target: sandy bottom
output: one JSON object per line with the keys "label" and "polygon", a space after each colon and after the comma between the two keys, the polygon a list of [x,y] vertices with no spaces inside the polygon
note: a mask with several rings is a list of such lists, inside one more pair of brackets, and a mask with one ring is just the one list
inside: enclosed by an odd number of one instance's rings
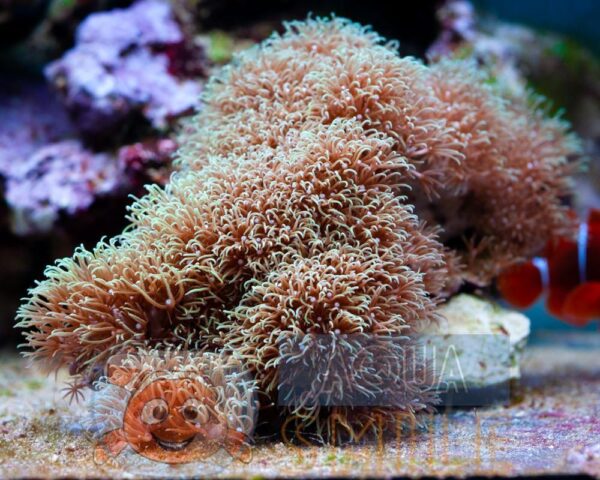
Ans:
{"label": "sandy bottom", "polygon": [[411,476],[524,475],[586,473],[600,478],[600,334],[550,337],[526,349],[521,386],[513,392],[512,405],[460,410],[432,415],[427,420],[430,428],[409,437],[388,440],[379,444],[339,447],[299,446],[277,441],[262,440],[252,449],[252,459],[247,463],[233,460],[224,450],[205,462],[173,466],[149,461],[127,448],[116,457],[104,454],[80,423],[86,407],[82,405],[69,405],[62,397],[65,375],[47,377],[11,352],[0,353],[0,473],[1,477],[114,477],[123,478],[143,476],[172,477],[205,476],[243,477],[308,476]]}

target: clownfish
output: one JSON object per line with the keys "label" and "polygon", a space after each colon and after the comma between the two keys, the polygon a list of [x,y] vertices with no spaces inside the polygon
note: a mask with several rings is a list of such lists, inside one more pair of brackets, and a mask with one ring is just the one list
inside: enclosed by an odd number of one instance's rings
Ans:
{"label": "clownfish", "polygon": [[581,327],[600,317],[600,210],[590,210],[587,221],[580,224],[576,240],[561,238],[549,241],[542,257],[537,257],[527,262],[513,265],[500,274],[497,280],[497,287],[503,298],[518,308],[526,308],[532,305],[543,293],[547,292],[546,307],[551,314],[572,325]]}

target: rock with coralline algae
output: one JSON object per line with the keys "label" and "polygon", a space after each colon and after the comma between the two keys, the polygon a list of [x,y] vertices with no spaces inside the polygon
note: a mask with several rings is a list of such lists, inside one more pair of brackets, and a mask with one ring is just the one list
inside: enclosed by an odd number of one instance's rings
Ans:
{"label": "rock with coralline algae", "polygon": [[117,153],[117,157],[120,169],[129,180],[131,188],[134,192],[143,191],[144,184],[152,183],[157,183],[163,185],[167,183],[172,172],[171,164],[173,156],[177,148],[176,142],[169,138],[160,138],[158,139],[150,139],[121,147]]}
{"label": "rock with coralline algae", "polygon": [[35,79],[19,77],[0,78],[0,178],[13,232],[19,235],[47,233],[55,227],[58,220],[87,211],[100,197],[123,202],[127,193],[139,194],[143,193],[143,186],[148,183],[166,184],[171,173],[172,154],[178,145],[167,136],[155,137],[149,136],[138,142],[120,147],[117,151],[111,150],[98,152],[91,149],[76,137],[76,132],[63,107],[43,83]]}
{"label": "rock with coralline algae", "polygon": [[108,154],[96,153],[86,150],[77,140],[64,140],[42,147],[14,167],[6,181],[6,200],[13,212],[13,229],[18,234],[24,234],[47,231],[54,225],[60,213],[73,214],[87,209],[98,196],[111,194],[121,186],[123,180],[119,174],[116,160]]}
{"label": "rock with coralline algae", "polygon": [[45,84],[35,79],[19,76],[1,75],[0,84],[0,177],[9,178],[13,169],[23,162],[38,149],[46,145],[74,135],[74,128],[62,106]]}
{"label": "rock with coralline algae", "polygon": [[75,47],[46,68],[46,76],[60,94],[65,105],[81,132],[92,138],[97,135],[106,136],[119,131],[136,118],[143,117],[154,127],[160,129],[166,128],[173,119],[187,113],[191,113],[197,105],[201,86],[195,79],[201,72],[200,65],[204,57],[203,48],[194,45],[184,34],[168,2],[157,0],[143,0],[126,9],[119,9],[91,15],[78,27]]}
{"label": "rock with coralline algae", "polygon": [[[520,363],[524,347],[530,332],[530,321],[524,314],[505,309],[491,302],[466,294],[460,294],[439,309],[442,318],[437,324],[433,324],[426,330],[424,340],[432,360],[431,364],[437,374],[436,378],[449,389],[456,388],[461,394],[462,402],[483,402],[508,400],[508,391],[509,383],[520,378]],[[491,389],[482,398],[481,393],[482,389]],[[494,397],[494,388],[498,399],[490,398],[490,391]]]}

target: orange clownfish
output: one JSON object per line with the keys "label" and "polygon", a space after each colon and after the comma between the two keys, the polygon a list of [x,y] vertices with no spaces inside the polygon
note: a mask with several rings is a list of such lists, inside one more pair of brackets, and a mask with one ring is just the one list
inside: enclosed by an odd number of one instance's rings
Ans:
{"label": "orange clownfish", "polygon": [[580,223],[577,240],[561,238],[549,242],[542,257],[537,257],[530,261],[511,266],[498,277],[497,284],[500,293],[508,302],[517,307],[524,308],[531,306],[543,293],[547,292],[546,306],[549,312],[562,320],[575,326],[584,326],[592,320],[600,317],[600,210],[591,210],[586,223]]}

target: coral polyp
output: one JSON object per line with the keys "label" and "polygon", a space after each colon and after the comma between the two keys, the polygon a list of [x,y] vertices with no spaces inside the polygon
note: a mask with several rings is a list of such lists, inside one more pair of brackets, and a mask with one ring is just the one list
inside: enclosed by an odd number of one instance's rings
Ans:
{"label": "coral polyp", "polygon": [[285,36],[275,36],[260,47],[246,52],[222,74],[212,79],[203,113],[188,126],[179,156],[181,169],[201,170],[212,155],[225,156],[232,161],[242,161],[247,152],[262,146],[274,147],[285,141],[286,135],[310,120],[327,124],[338,118],[355,118],[365,130],[376,129],[393,142],[392,150],[414,168],[407,172],[404,181],[411,185],[410,202],[416,205],[419,216],[430,224],[444,227],[441,237],[464,267],[461,275],[455,267],[455,281],[468,280],[485,286],[507,264],[536,253],[543,248],[545,240],[568,227],[566,209],[560,199],[569,195],[573,163],[568,160],[579,152],[578,140],[566,132],[568,125],[559,119],[547,117],[535,97],[510,95],[471,62],[444,61],[428,66],[411,58],[399,58],[395,47],[367,29],[339,18],[329,22],[313,21],[291,23]]}
{"label": "coral polyp", "polygon": [[[275,396],[273,368],[264,368],[262,361],[277,367],[277,342],[282,333],[353,333],[359,331],[380,335],[402,335],[435,320],[435,305],[446,275],[442,247],[402,202],[400,182],[409,166],[391,151],[391,142],[376,131],[365,132],[355,120],[339,120],[330,125],[310,124],[275,151],[255,149],[244,161],[227,169],[216,162],[198,171],[176,174],[165,190],[155,187],[131,208],[132,228],[119,237],[98,245],[93,252],[78,251],[73,259],[63,260],[47,270],[48,279],[33,290],[31,299],[21,308],[22,327],[35,327],[26,333],[34,357],[53,359],[85,377],[94,364],[101,363],[110,355],[137,346],[192,338],[205,348],[231,350],[244,355],[262,385],[272,384],[264,390]],[[279,294],[278,312],[270,306]]]}
{"label": "coral polyp", "polygon": [[[282,340],[316,334],[328,336],[362,334],[391,339],[416,332],[437,319],[436,306],[466,279],[486,284],[503,264],[533,253],[549,234],[562,229],[569,221],[560,197],[568,192],[568,157],[574,150],[562,124],[527,109],[524,99],[505,99],[469,64],[442,64],[427,67],[413,59],[399,57],[393,47],[368,30],[342,19],[291,24],[284,36],[275,36],[260,47],[244,54],[210,84],[205,97],[206,109],[182,132],[179,169],[165,189],[154,186],[130,207],[130,226],[121,236],[99,243],[91,252],[83,249],[46,270],[46,278],[33,289],[18,314],[34,358],[66,367],[85,384],[110,355],[169,342],[193,343],[209,351],[230,351],[243,357],[267,399],[277,401]],[[306,424],[330,425],[335,415],[354,437],[354,428],[381,411],[349,407],[291,409]],[[407,381],[393,387],[407,396],[395,409],[409,417],[429,404],[432,397],[427,388]],[[363,386],[381,384],[379,373],[370,367],[356,374]]]}

